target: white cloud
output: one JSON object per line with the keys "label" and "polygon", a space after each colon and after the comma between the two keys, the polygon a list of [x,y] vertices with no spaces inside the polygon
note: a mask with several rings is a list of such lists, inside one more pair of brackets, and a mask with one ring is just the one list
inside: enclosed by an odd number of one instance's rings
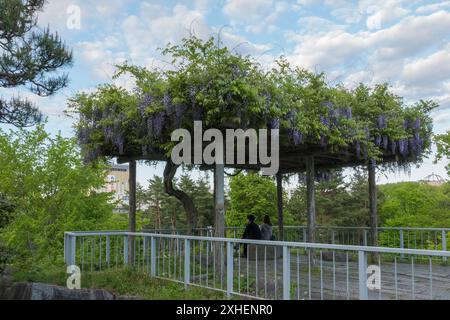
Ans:
{"label": "white cloud", "polygon": [[246,0],[228,0],[223,9],[224,14],[230,19],[232,25],[237,26],[245,24],[245,29],[247,32],[258,33],[265,31],[273,31],[277,29],[276,22],[280,16],[290,8],[290,6],[287,2],[270,0],[254,0],[250,1]]}
{"label": "white cloud", "polygon": [[446,80],[450,80],[450,44],[444,49],[423,58],[418,59],[404,66],[402,76],[406,83],[417,86],[436,86]]}
{"label": "white cloud", "polygon": [[367,16],[366,24],[369,30],[380,29],[384,26],[401,18],[407,15],[410,11],[401,7],[394,1],[388,1],[384,2],[382,8],[378,5],[373,5],[366,8],[366,12],[371,15]]}
{"label": "white cloud", "polygon": [[396,63],[401,67],[397,60],[415,56],[433,46],[441,44],[445,37],[450,37],[450,13],[444,12],[438,12],[428,16],[413,16],[405,18],[398,23],[388,28],[374,32],[368,31],[361,31],[354,33],[342,30],[335,30],[325,33],[320,33],[300,35],[289,33],[289,39],[298,43],[290,59],[312,70],[317,64],[326,70],[338,66],[349,60],[353,60],[370,55],[369,63],[379,64]]}
{"label": "white cloud", "polygon": [[341,25],[337,24],[332,21],[320,17],[314,16],[309,16],[305,17],[302,17],[297,21],[301,29],[308,33],[325,33],[336,30],[344,29],[347,27],[341,24]]}
{"label": "white cloud", "polygon": [[420,6],[420,7],[416,9],[416,12],[420,14],[427,14],[435,12],[441,10],[446,10],[450,9],[450,1],[444,1],[436,3]]}

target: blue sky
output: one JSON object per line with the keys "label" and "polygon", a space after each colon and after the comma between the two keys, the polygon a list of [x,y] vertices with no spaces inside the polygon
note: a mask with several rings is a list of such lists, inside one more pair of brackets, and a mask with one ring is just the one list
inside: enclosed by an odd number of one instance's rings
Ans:
{"label": "blue sky", "polygon": [[[74,66],[68,70],[71,81],[70,86],[51,98],[39,98],[22,89],[2,90],[1,94],[7,96],[19,94],[34,101],[48,117],[47,129],[53,133],[60,131],[65,136],[73,135],[72,120],[63,115],[67,98],[82,90],[91,91],[99,84],[111,81],[115,64],[126,61],[145,66],[165,68],[167,64],[157,49],[169,42],[176,43],[191,32],[203,38],[218,34],[226,45],[240,53],[251,54],[268,68],[277,56],[282,54],[293,63],[317,72],[326,72],[329,84],[343,83],[351,87],[361,82],[370,84],[389,82],[395,92],[404,97],[406,102],[412,102],[422,99],[433,99],[440,103],[440,108],[433,113],[435,133],[440,133],[450,130],[450,1],[396,0],[377,1],[373,0],[294,0],[290,1],[256,0],[139,1],[127,0],[50,0],[39,20],[39,25],[56,30],[74,51]],[[445,176],[444,162],[434,166],[431,159],[409,174],[391,174],[377,177],[379,183],[420,179],[432,172]],[[81,29],[69,29],[66,24],[70,16],[67,10],[72,6],[80,7]],[[151,168],[139,166],[138,179],[143,184],[154,174],[161,174],[161,167]],[[133,87],[130,79],[121,79],[116,82],[128,88]]]}

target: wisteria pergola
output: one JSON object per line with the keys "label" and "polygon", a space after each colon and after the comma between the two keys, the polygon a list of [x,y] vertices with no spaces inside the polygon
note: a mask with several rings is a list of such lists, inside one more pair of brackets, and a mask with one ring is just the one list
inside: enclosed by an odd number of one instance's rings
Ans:
{"label": "wisteria pergola", "polygon": [[[279,129],[279,170],[277,175],[278,207],[280,239],[283,234],[282,175],[301,172],[306,174],[307,197],[308,241],[315,242],[315,180],[326,178],[328,170],[335,168],[364,166],[368,169],[372,246],[377,244],[377,215],[375,170],[401,167],[420,162],[429,150],[432,124],[429,114],[436,104],[431,101],[422,101],[408,106],[385,85],[377,85],[371,88],[362,84],[350,90],[341,85],[331,86],[326,83],[324,76],[293,67],[284,59],[278,60],[274,69],[266,71],[250,57],[244,57],[229,50],[213,39],[205,41],[193,37],[183,40],[182,45],[168,46],[162,52],[172,59],[168,70],[150,69],[126,65],[119,66],[117,75],[130,74],[136,82],[132,92],[113,85],[100,86],[95,93],[82,93],[71,99],[70,108],[80,114],[77,130],[79,142],[89,162],[100,157],[117,158],[119,163],[130,163],[130,231],[135,231],[136,161],[165,161],[164,180],[166,192],[182,202],[188,217],[188,224],[191,229],[196,226],[196,211],[194,203],[187,194],[173,187],[173,179],[178,167],[170,159],[170,153],[175,143],[171,139],[171,133],[178,128],[186,129],[193,134],[193,121],[203,121],[204,130],[215,127],[225,134],[225,129]],[[224,236],[224,168],[260,170],[263,164],[202,164],[197,167],[203,170],[214,170],[216,236]]]}

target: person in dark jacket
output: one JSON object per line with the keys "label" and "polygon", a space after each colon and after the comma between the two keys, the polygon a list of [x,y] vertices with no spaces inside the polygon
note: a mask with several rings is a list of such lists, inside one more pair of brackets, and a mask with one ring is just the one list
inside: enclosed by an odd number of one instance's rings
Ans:
{"label": "person in dark jacket", "polygon": [[[260,240],[262,236],[261,231],[258,225],[254,222],[255,220],[255,216],[251,214],[247,216],[247,224],[243,234],[242,239],[249,239]],[[246,257],[247,255],[247,244],[244,244],[243,256]]]}

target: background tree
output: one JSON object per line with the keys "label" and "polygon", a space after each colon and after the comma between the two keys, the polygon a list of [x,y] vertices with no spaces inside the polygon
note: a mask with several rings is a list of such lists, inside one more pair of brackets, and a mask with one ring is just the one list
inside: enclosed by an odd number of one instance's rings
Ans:
{"label": "background tree", "polygon": [[[343,170],[333,170],[325,174],[321,173],[317,173],[316,178],[316,207],[317,220],[319,225],[350,226],[369,226],[369,209],[367,173],[363,170],[356,168],[354,174],[350,177],[349,181],[345,181]],[[299,184],[292,194],[287,203],[286,208],[295,218],[295,223],[304,225],[306,222],[306,188],[303,176],[299,176]],[[378,192],[379,203],[381,204],[383,200],[383,192]]]}
{"label": "background tree", "polygon": [[[450,131],[447,131],[446,134],[439,135],[435,136],[435,141],[437,146],[437,150],[436,161],[442,160],[443,159],[447,159],[447,161],[450,161]],[[450,162],[446,167],[447,171],[447,175],[450,176]]]}
{"label": "background tree", "polygon": [[[67,74],[56,74],[57,70],[72,63],[72,54],[65,45],[57,34],[52,34],[48,28],[42,31],[37,26],[37,15],[44,8],[45,0],[0,0],[0,87],[7,88],[22,86],[27,86],[30,91],[40,96],[49,96],[67,85],[68,81]],[[33,125],[41,121],[42,115],[37,108],[29,101],[15,97],[9,100],[0,96],[0,123],[6,123],[18,126],[28,126]]]}
{"label": "background tree", "polygon": [[107,172],[105,163],[98,162],[90,165],[85,165],[74,139],[69,139],[58,136],[52,138],[40,125],[32,131],[21,129],[7,133],[0,130],[0,194],[6,196],[7,204],[8,218],[6,224],[0,231],[0,243],[13,252],[12,262],[20,264],[25,268],[35,265],[52,264],[62,261],[64,231],[102,229],[111,227],[112,208],[111,194],[98,192],[104,184]]}
{"label": "background tree", "polygon": [[[253,214],[256,218],[256,223],[260,224],[264,215],[267,214],[270,216],[272,224],[276,227],[278,221],[277,204],[277,194],[275,182],[271,178],[263,176],[257,173],[250,172],[246,174],[240,173],[230,178],[229,186],[230,186],[229,196],[230,200],[230,207],[226,214],[226,220],[227,226],[244,226],[246,222],[246,215]],[[286,225],[293,225],[293,217],[286,211],[284,219]]]}
{"label": "background tree", "polygon": [[384,195],[384,201],[380,207],[380,217],[383,222],[383,226],[390,227],[435,227],[444,228],[450,226],[450,217],[448,213],[450,212],[450,189],[448,183],[441,186],[432,186],[422,182],[404,182],[379,186]]}
{"label": "background tree", "polygon": [[163,209],[163,202],[166,200],[167,196],[164,189],[164,185],[161,177],[155,175],[153,178],[149,179],[149,184],[148,188],[146,192],[147,197],[146,198],[148,202],[150,217],[150,227],[156,229],[160,229],[164,228],[163,225],[162,213]]}
{"label": "background tree", "polygon": [[[174,230],[187,228],[186,218],[183,213],[183,206],[178,200],[170,196],[165,192],[163,179],[155,175],[149,182],[148,188],[144,191],[146,195],[145,198],[147,202],[150,219],[150,223],[147,227],[150,229],[169,229]],[[198,227],[205,227],[213,224],[214,217],[213,206],[213,196],[210,190],[210,186],[207,178],[201,177],[194,181],[188,174],[183,174],[178,178],[174,179],[174,183],[176,187],[184,192],[193,199],[198,211]]]}
{"label": "background tree", "polygon": [[213,194],[211,191],[211,187],[209,182],[206,177],[200,177],[196,182],[195,186],[195,190],[194,201],[198,209],[198,217],[199,221],[198,222],[200,226],[205,227],[214,225],[214,203]]}

